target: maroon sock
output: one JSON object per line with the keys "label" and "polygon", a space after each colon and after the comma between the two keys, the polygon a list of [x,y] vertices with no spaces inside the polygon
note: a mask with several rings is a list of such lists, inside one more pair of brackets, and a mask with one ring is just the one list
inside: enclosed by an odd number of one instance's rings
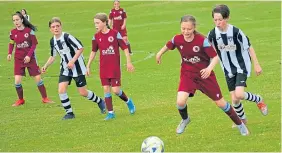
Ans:
{"label": "maroon sock", "polygon": [[105,101],[106,105],[108,111],[113,111],[112,98],[110,95],[109,97],[105,97]]}
{"label": "maroon sock", "polygon": [[19,99],[23,99],[23,89],[21,84],[17,84],[15,85],[17,93]]}
{"label": "maroon sock", "polygon": [[231,105],[229,110],[225,112],[231,119],[236,125],[241,125],[242,123],[241,119],[240,119],[234,110],[232,106]]}
{"label": "maroon sock", "polygon": [[119,98],[126,102],[128,101],[128,98],[125,93],[121,90],[120,91],[119,95],[118,93]]}
{"label": "maroon sock", "polygon": [[40,91],[42,98],[47,98],[46,88],[45,87],[43,83],[42,85],[38,86],[38,90]]}

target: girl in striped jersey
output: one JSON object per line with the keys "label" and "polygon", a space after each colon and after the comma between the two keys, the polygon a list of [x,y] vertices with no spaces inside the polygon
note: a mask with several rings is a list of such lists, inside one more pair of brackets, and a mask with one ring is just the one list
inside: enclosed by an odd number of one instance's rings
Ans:
{"label": "girl in striped jersey", "polygon": [[267,106],[261,96],[254,94],[250,92],[245,92],[246,82],[251,73],[251,60],[253,61],[255,73],[258,77],[262,73],[262,69],[259,63],[255,53],[254,49],[251,45],[248,37],[238,28],[228,23],[230,12],[228,6],[224,5],[218,5],[213,9],[212,14],[216,27],[209,32],[208,36],[209,40],[215,48],[220,58],[222,68],[225,74],[228,87],[232,100],[233,105],[238,116],[246,123],[246,117],[241,100],[247,100],[256,104],[259,109],[263,115],[267,115],[268,111]]}
{"label": "girl in striped jersey", "polygon": [[67,88],[70,84],[72,79],[75,81],[76,85],[81,96],[83,96],[92,101],[98,104],[98,106],[100,109],[101,113],[105,113],[105,104],[104,100],[97,96],[95,94],[93,91],[87,90],[86,85],[86,78],[85,80],[86,68],[84,63],[84,59],[82,53],[84,49],[80,41],[73,36],[67,33],[62,32],[62,27],[60,18],[54,17],[49,22],[49,26],[50,30],[54,36],[50,41],[51,55],[46,63],[42,68],[42,73],[46,72],[47,68],[54,62],[57,51],[61,58],[61,69],[59,79],[59,96],[63,106],[67,114],[63,117],[63,120],[67,119],[71,119],[75,118],[70,102],[67,92]]}

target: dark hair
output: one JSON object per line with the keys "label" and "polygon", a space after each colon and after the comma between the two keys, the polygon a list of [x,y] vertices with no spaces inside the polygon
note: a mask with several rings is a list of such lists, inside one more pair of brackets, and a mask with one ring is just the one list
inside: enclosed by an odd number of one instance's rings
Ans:
{"label": "dark hair", "polygon": [[214,19],[214,13],[220,13],[222,15],[223,19],[229,18],[230,12],[230,11],[227,5],[222,4],[220,5],[215,6],[215,7],[212,11],[212,16]]}
{"label": "dark hair", "polygon": [[22,22],[24,26],[29,28],[33,30],[33,31],[37,31],[37,28],[26,19],[21,13],[22,12],[17,11],[14,15],[13,13],[13,16],[17,15],[18,16],[24,21]]}
{"label": "dark hair", "polygon": [[27,12],[26,9],[22,9],[21,11],[24,11],[27,16]]}
{"label": "dark hair", "polygon": [[108,17],[106,13],[97,13],[94,17],[94,19],[98,19],[102,21],[102,22],[106,22],[106,25],[109,30],[110,28],[110,27],[108,23]]}
{"label": "dark hair", "polygon": [[50,28],[52,23],[56,22],[60,23],[61,26],[62,24],[62,23],[59,17],[53,17],[49,22],[49,28]]}

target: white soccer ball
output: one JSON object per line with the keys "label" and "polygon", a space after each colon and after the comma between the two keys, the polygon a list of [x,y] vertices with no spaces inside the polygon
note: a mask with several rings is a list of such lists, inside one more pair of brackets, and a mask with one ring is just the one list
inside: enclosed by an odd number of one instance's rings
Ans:
{"label": "white soccer ball", "polygon": [[143,141],[141,148],[141,152],[146,153],[158,153],[156,152],[160,153],[164,152],[164,145],[163,141],[159,138],[155,136],[151,136],[147,138]]}

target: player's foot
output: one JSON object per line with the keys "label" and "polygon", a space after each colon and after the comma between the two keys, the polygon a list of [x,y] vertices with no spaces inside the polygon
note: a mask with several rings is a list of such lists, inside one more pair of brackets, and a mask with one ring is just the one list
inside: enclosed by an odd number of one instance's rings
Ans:
{"label": "player's foot", "polygon": [[74,119],[75,117],[76,116],[72,113],[68,113],[61,119],[63,120]]}
{"label": "player's foot", "polygon": [[98,107],[100,108],[101,114],[105,114],[106,113],[105,102],[103,99],[99,104],[98,102]]}
{"label": "player's foot", "polygon": [[257,106],[260,110],[261,112],[265,117],[268,113],[268,108],[266,104],[264,103],[263,98],[261,101],[257,103]]}
{"label": "player's foot", "polygon": [[242,125],[237,125],[238,128],[241,134],[241,135],[245,136],[249,135],[249,131],[244,123],[240,124]]}
{"label": "player's foot", "polygon": [[135,106],[131,98],[129,98],[127,104],[130,114],[134,114],[136,110]]}
{"label": "player's foot", "polygon": [[108,113],[105,119],[103,120],[107,120],[114,119],[115,118],[115,114],[113,113]]}
{"label": "player's foot", "polygon": [[24,104],[25,102],[25,100],[23,99],[18,99],[12,106],[16,107]]}
{"label": "player's foot", "polygon": [[42,102],[45,103],[55,103],[55,102],[51,100],[47,97],[46,98],[42,98]]}
{"label": "player's foot", "polygon": [[[247,122],[247,119],[241,119],[241,120],[246,126]],[[234,128],[238,126],[234,123],[233,122],[232,128]]]}
{"label": "player's foot", "polygon": [[182,119],[176,130],[177,135],[178,134],[182,134],[184,131],[186,127],[190,122],[190,118],[188,116],[188,118],[184,120]]}

